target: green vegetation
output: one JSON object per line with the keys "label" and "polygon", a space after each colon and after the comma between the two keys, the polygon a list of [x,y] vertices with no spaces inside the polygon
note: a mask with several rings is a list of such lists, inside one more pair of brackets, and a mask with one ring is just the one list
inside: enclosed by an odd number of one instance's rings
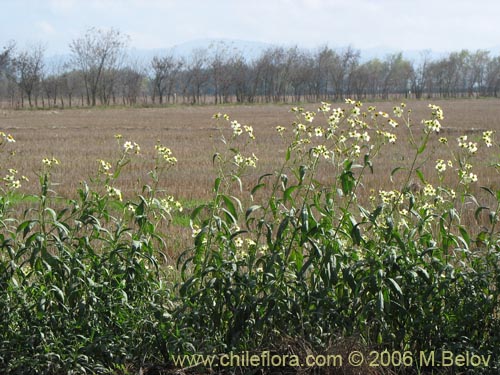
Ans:
{"label": "green vegetation", "polygon": [[[390,114],[348,100],[346,108],[333,108],[324,102],[316,113],[293,107],[297,119],[290,128],[278,127],[286,154],[280,168],[258,178],[247,192],[248,175],[260,160],[253,153],[254,129],[219,113],[214,116],[223,146],[212,158],[217,171],[211,200],[183,210],[181,203],[157,188],[159,180],[177,160],[169,149],[159,144],[147,185],[132,199],[124,200],[118,187],[120,172],[140,149],[135,143],[118,139],[122,150],[117,162],[99,161],[99,174],[63,204],[51,188],[50,175],[58,160],[46,158],[40,176],[40,191],[24,202],[28,208],[21,215],[12,206],[12,198],[19,204],[17,171],[9,170],[1,200],[0,269],[0,368],[3,373],[125,373],[152,363],[170,363],[174,354],[202,353],[207,354],[269,350],[284,354],[291,339],[320,354],[334,342],[353,340],[358,348],[410,352],[450,350],[456,353],[470,352],[491,357],[488,367],[476,371],[496,373],[500,365],[500,236],[497,226],[500,209],[500,192],[484,186],[485,198],[472,194],[474,185],[480,184],[474,170],[474,158],[479,148],[498,149],[491,131],[454,139],[440,138],[440,144],[449,151],[448,158],[435,160],[433,150],[427,147],[432,137],[440,137],[442,109],[431,104],[428,118],[415,124],[403,103]],[[386,177],[395,187],[391,190],[365,190],[364,177],[378,171],[377,158],[397,142],[407,142],[408,157]],[[187,224],[186,210],[193,233],[192,241],[177,258],[177,270],[162,256],[169,223]],[[472,210],[478,225],[466,227],[461,219]],[[406,128],[405,140],[391,132],[396,127]],[[423,165],[434,164],[433,176],[424,176]],[[428,368],[401,368],[396,371],[427,372]],[[318,178],[320,169],[328,171],[326,180]],[[3,135],[2,146],[7,146],[9,136]]]}

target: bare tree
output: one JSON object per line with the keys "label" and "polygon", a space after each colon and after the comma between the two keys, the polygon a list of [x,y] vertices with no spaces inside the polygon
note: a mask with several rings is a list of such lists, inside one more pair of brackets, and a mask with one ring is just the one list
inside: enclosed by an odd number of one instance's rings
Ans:
{"label": "bare tree", "polygon": [[165,95],[168,103],[174,94],[174,90],[178,76],[183,65],[183,61],[176,58],[170,54],[163,57],[154,56],[151,62],[151,78],[150,78],[153,88],[152,99],[155,103],[157,95],[160,103],[162,105]]}
{"label": "bare tree", "polygon": [[27,96],[30,108],[33,106],[33,102],[37,103],[37,94],[43,74],[44,64],[43,57],[44,59],[44,47],[41,45],[36,45],[25,51],[21,51],[14,59],[15,73],[18,85],[23,94]]}
{"label": "bare tree", "polygon": [[414,65],[413,73],[411,78],[412,84],[411,82],[412,91],[417,99],[421,99],[424,91],[425,87],[429,85],[429,73],[430,55],[430,51],[426,50],[421,53],[420,61],[417,66]]}
{"label": "bare tree", "polygon": [[334,93],[334,99],[338,100],[345,96],[350,94],[350,80],[354,71],[359,64],[360,52],[350,46],[338,53],[333,52],[331,62],[328,70],[329,72],[330,79]]}
{"label": "bare tree", "polygon": [[410,86],[410,80],[413,74],[413,67],[409,61],[404,59],[402,53],[397,53],[388,56],[384,62],[384,73],[382,93],[383,99],[388,99],[390,94],[399,94],[403,93],[406,95]]}
{"label": "bare tree", "polygon": [[492,59],[488,64],[486,68],[486,83],[487,91],[488,95],[491,95],[498,98],[498,93],[500,89],[500,56]]}
{"label": "bare tree", "polygon": [[0,53],[0,75],[4,73],[8,68],[10,65],[12,61],[12,57],[15,47],[15,43],[10,41],[9,45],[5,46]]}
{"label": "bare tree", "polygon": [[[115,29],[105,30],[90,28],[83,37],[77,38],[70,43],[70,47],[72,54],[72,61],[78,68],[82,72],[86,91],[87,103],[89,105],[95,106],[99,88],[102,95],[106,101],[106,97],[109,93],[109,82],[112,72],[117,69],[117,66],[125,54],[125,50],[128,44],[128,37],[124,35],[119,31]],[[104,89],[100,84],[106,74],[107,78]]]}
{"label": "bare tree", "polygon": [[207,68],[207,49],[197,49],[193,51],[186,72],[187,86],[188,92],[191,97],[191,103],[201,103],[202,89],[207,85],[209,76]]}
{"label": "bare tree", "polygon": [[7,46],[3,47],[0,53],[0,99],[8,97],[10,93],[12,88],[13,68],[13,57],[15,46],[15,42],[10,42]]}
{"label": "bare tree", "polygon": [[119,86],[121,90],[122,102],[129,105],[136,105],[139,97],[141,93],[141,89],[145,78],[145,73],[144,75],[143,69],[137,61],[124,68],[120,70],[118,74],[119,80]]}

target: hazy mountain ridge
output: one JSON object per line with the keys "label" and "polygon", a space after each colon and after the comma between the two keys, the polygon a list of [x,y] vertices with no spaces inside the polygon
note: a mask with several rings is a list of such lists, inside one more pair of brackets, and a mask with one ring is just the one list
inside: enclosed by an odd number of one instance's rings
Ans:
{"label": "hazy mountain ridge", "polygon": [[[229,53],[239,54],[247,60],[254,60],[261,56],[263,52],[270,48],[278,47],[290,48],[296,46],[292,44],[275,44],[257,41],[225,38],[205,38],[188,41],[164,48],[146,49],[130,48],[128,52],[128,57],[129,61],[141,64],[148,64],[154,56],[160,56],[171,55],[175,57],[189,59],[195,51],[205,49],[210,50],[218,47],[223,48]],[[362,49],[352,45],[351,47],[360,51],[360,61],[363,62],[377,58],[382,60],[389,55],[402,52],[405,58],[411,61],[416,62],[420,61],[424,56],[432,60],[444,58],[450,53],[460,51],[437,51],[429,49],[421,50],[410,49],[406,50],[402,50],[381,45],[380,46]],[[47,61],[50,65],[68,61],[70,58],[70,53],[47,56]],[[336,46],[332,43],[325,43],[313,48],[298,47],[313,52],[325,46],[332,48],[333,50],[340,51],[349,46]],[[490,56],[500,56],[500,45],[485,50],[490,51]]]}

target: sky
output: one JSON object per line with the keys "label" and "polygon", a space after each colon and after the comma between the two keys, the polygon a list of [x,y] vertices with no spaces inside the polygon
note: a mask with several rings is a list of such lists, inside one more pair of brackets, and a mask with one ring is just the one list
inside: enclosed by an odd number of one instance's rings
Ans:
{"label": "sky", "polygon": [[209,38],[235,39],[270,43],[287,46],[296,45],[305,48],[315,48],[320,46],[341,47],[350,45],[358,49],[389,48],[400,51],[413,50],[429,50],[443,52],[500,48],[500,1],[494,0],[146,0],[0,0],[0,48],[14,39],[18,46],[24,48],[41,43],[45,46],[47,54],[69,54],[69,43],[83,34],[91,27],[117,29],[130,37],[130,46],[137,49],[163,49],[194,40]]}

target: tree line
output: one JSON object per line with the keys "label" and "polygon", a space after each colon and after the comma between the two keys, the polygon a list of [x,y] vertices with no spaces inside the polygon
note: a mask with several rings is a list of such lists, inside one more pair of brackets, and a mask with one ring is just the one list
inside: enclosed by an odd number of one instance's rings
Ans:
{"label": "tree line", "polygon": [[382,59],[363,60],[360,51],[350,46],[339,50],[324,46],[313,51],[299,48],[272,47],[265,50],[256,58],[250,59],[221,42],[194,51],[186,58],[168,54],[154,56],[148,63],[133,61],[128,55],[129,38],[117,29],[104,30],[92,28],[69,44],[70,58],[64,61],[49,63],[43,46],[39,44],[26,49],[18,49],[14,41],[0,51],[0,103],[14,108],[33,107],[59,107],[110,105],[140,105],[186,103],[248,103],[267,102],[336,101],[348,97],[363,100],[397,97],[436,98],[490,96],[497,97],[500,89],[500,56],[493,56],[486,50],[452,52],[440,58],[432,58],[424,52],[418,61],[410,61],[400,53],[389,54]]}

